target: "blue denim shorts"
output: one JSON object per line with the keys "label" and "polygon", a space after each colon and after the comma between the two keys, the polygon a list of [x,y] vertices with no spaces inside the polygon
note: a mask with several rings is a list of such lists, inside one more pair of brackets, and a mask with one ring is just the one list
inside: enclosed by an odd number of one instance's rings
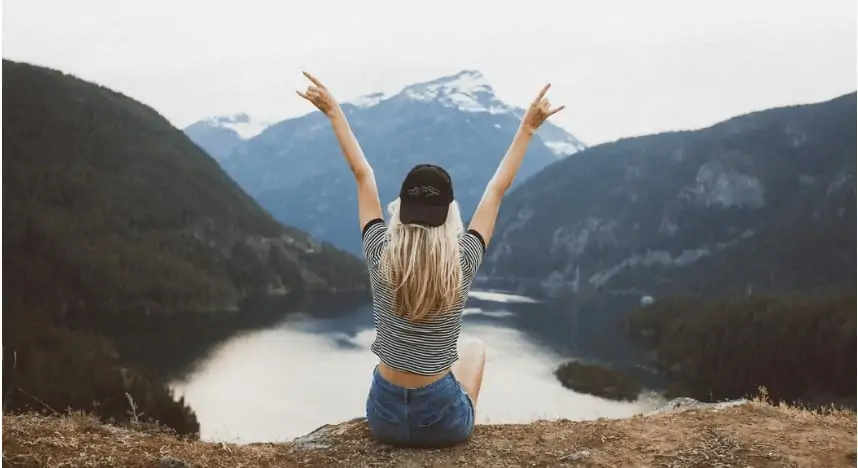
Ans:
{"label": "blue denim shorts", "polygon": [[374,438],[381,442],[396,446],[434,448],[452,445],[466,441],[471,435],[474,425],[474,407],[466,391],[451,373],[436,381],[420,388],[410,389],[397,386],[384,379],[375,367],[373,374],[373,379],[366,404],[367,423]]}

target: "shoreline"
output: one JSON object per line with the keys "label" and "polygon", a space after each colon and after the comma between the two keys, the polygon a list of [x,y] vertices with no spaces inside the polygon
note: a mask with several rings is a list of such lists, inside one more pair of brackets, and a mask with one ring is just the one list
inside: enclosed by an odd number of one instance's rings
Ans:
{"label": "shoreline", "polygon": [[[237,311],[217,314],[181,314],[154,316],[99,316],[101,329],[111,340],[121,356],[145,366],[155,372],[166,382],[184,377],[215,347],[241,333],[262,330],[272,327],[293,315],[305,313],[315,317],[331,317],[344,315],[353,308],[364,304],[370,299],[365,291],[353,292],[313,293],[296,297],[284,296],[258,296],[244,300]],[[158,343],[153,348],[150,343]]]}

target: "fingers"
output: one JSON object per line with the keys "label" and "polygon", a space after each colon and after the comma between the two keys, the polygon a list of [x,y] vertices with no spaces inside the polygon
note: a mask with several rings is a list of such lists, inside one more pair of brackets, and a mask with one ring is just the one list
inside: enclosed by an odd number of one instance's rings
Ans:
{"label": "fingers", "polygon": [[297,94],[314,105],[318,107],[318,104],[322,101],[320,92],[309,89],[306,92],[296,91]]}
{"label": "fingers", "polygon": [[539,94],[535,100],[534,99],[534,103],[538,103],[541,102],[551,85],[550,83],[547,83],[541,90]]}
{"label": "fingers", "polygon": [[562,105],[550,111],[547,114],[548,118],[549,117],[565,109],[565,105]]}
{"label": "fingers", "polygon": [[322,91],[318,88],[314,86],[308,86],[305,92],[296,91],[299,95],[305,98],[318,98],[322,96]]}
{"label": "fingers", "polygon": [[565,109],[565,105],[562,105],[556,108],[551,109],[551,104],[549,100],[544,97],[551,86],[548,82],[540,91],[536,99],[534,100],[533,105],[542,112],[543,112],[546,118],[551,116]]}
{"label": "fingers", "polygon": [[314,84],[307,87],[306,93],[298,93],[304,97],[320,97],[323,93],[324,86],[313,76],[307,72],[301,72]]}
{"label": "fingers", "polygon": [[320,88],[324,88],[324,85],[316,78],[308,72],[304,71],[303,70],[303,75],[307,78],[314,84],[318,87]]}

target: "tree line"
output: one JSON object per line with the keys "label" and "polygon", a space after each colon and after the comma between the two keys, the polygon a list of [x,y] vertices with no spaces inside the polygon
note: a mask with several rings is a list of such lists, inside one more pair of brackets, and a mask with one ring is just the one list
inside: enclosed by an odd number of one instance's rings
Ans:
{"label": "tree line", "polygon": [[853,291],[833,291],[799,295],[744,296],[719,299],[707,299],[691,296],[663,298],[648,306],[636,308],[626,319],[625,324],[631,334],[653,352],[659,365],[678,380],[676,390],[702,400],[717,400],[737,398],[758,393],[759,387],[765,387],[773,400],[800,403],[813,406],[835,403],[854,407],[856,392],[856,295]]}

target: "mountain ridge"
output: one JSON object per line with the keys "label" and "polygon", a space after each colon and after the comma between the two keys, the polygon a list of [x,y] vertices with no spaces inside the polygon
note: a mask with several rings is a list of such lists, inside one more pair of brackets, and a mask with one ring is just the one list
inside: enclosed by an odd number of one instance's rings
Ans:
{"label": "mountain ridge", "polygon": [[[395,198],[402,179],[410,168],[419,163],[431,162],[445,167],[451,174],[458,201],[467,220],[475,208],[484,188],[507,149],[520,122],[521,110],[508,106],[496,98],[490,85],[479,72],[471,70],[404,87],[401,91],[387,95],[376,93],[341,105],[376,175],[381,198],[385,204]],[[354,254],[360,254],[360,239],[355,230],[357,225],[356,200],[352,179],[326,117],[319,112],[313,112],[273,124],[255,137],[240,143],[220,163],[230,175],[280,221],[299,227]],[[533,141],[515,183],[519,183],[530,175],[585,146],[580,141],[560,128],[546,124]],[[288,200],[300,200],[285,208]],[[197,140],[198,145],[205,148],[206,142]]]}
{"label": "mountain ridge", "polygon": [[216,160],[221,160],[229,156],[236,146],[245,141],[258,135],[271,125],[270,123],[252,118],[246,113],[240,112],[230,115],[209,117],[185,127],[183,131],[195,142],[206,142],[204,149]]}
{"label": "mountain ridge", "polygon": [[[465,112],[509,113],[519,118],[523,115],[524,109],[509,105],[500,100],[494,95],[494,91],[481,72],[475,69],[466,69],[454,74],[442,76],[428,81],[410,84],[393,93],[374,92],[341,102],[341,106],[365,109],[401,95],[420,101],[438,100],[448,107],[456,107]],[[196,142],[214,157],[219,160],[229,157],[237,145],[259,135],[272,126],[287,120],[299,119],[309,114],[290,117],[273,123],[255,119],[243,111],[228,115],[207,117],[186,126],[183,130]],[[587,148],[586,144],[561,127],[547,121],[536,135],[559,157],[564,157]]]}
{"label": "mountain ridge", "polygon": [[[395,93],[374,92],[343,103],[361,108],[372,107],[386,100],[402,95],[418,101],[426,101],[437,100],[447,107],[454,107],[465,112],[500,114],[509,113],[521,119],[525,110],[505,103],[497,98],[492,87],[480,71],[473,69],[466,69],[454,74],[443,76],[429,81],[410,84]],[[568,156],[587,148],[585,144],[565,130],[547,120],[536,134],[558,157]]]}
{"label": "mountain ridge", "polygon": [[[713,268],[722,252],[731,256],[763,235],[768,246],[763,260],[750,263],[773,270],[778,257],[797,250],[798,246],[787,246],[783,236],[765,228],[767,222],[820,238],[849,234],[849,216],[854,216],[854,198],[841,191],[829,192],[827,183],[854,190],[855,154],[855,92],[823,102],[763,110],[737,116],[704,129],[679,131],[623,139],[599,145],[552,165],[550,171],[542,171],[508,194],[500,213],[495,238],[483,272],[488,276],[531,278],[551,290],[579,291],[583,288],[638,290],[641,295],[706,289],[702,266],[678,267],[698,263]],[[747,274],[747,280],[761,291],[770,287],[812,286],[810,271],[797,272],[791,280],[769,280],[761,270],[742,268],[732,260],[737,273]],[[834,277],[848,282],[855,279],[834,255],[833,246],[825,244]],[[726,280],[708,292],[738,290],[739,286]],[[829,224],[803,224],[803,218],[813,219],[816,212]],[[824,209],[833,195],[839,197],[831,212]],[[854,251],[847,240],[837,240],[837,247]],[[801,214],[790,215],[789,204],[802,209]],[[695,279],[677,277],[690,268]],[[731,270],[719,267],[725,278]],[[795,259],[807,267],[810,261]]]}
{"label": "mountain ridge", "polygon": [[[25,234],[34,235],[44,229],[64,229],[38,217],[50,216],[63,217],[77,211],[76,221],[68,226],[81,227],[92,221],[102,228],[113,228],[113,235],[122,234],[117,242],[146,242],[138,234],[163,228],[171,237],[163,240],[168,249],[194,249],[188,242],[210,243],[211,253],[229,258],[235,246],[245,242],[254,254],[276,247],[291,256],[314,255],[330,249],[300,230],[278,223],[249,196],[212,160],[154,110],[123,95],[57,71],[3,59],[4,72],[9,76],[7,89],[19,89],[21,93],[41,92],[52,95],[67,106],[62,112],[51,106],[36,108],[38,101],[27,102],[9,93],[4,109],[4,144],[9,150],[3,160],[8,169],[4,181],[5,213],[10,220],[22,220],[4,231],[10,241]],[[302,273],[308,286],[325,283],[322,277],[305,269]],[[59,157],[56,145],[64,139],[70,149]],[[35,192],[28,180],[41,180],[43,194]],[[37,217],[32,210],[31,203],[44,204]],[[94,179],[101,170],[109,170],[110,178]],[[342,254],[343,261],[361,264],[353,256]],[[51,197],[50,190],[63,190],[63,198]],[[49,134],[51,139],[32,139],[35,134]],[[149,141],[142,138],[150,132],[154,135]],[[90,213],[97,210],[104,213],[98,217]],[[134,210],[122,204],[135,203]],[[25,84],[24,77],[32,77],[32,81]],[[139,269],[148,263],[140,259]],[[362,276],[353,268],[356,280]],[[181,178],[184,185],[173,184]],[[242,236],[242,229],[252,234]],[[35,167],[37,160],[45,164]],[[208,264],[204,269],[218,267]],[[102,186],[92,184],[97,179]]]}

